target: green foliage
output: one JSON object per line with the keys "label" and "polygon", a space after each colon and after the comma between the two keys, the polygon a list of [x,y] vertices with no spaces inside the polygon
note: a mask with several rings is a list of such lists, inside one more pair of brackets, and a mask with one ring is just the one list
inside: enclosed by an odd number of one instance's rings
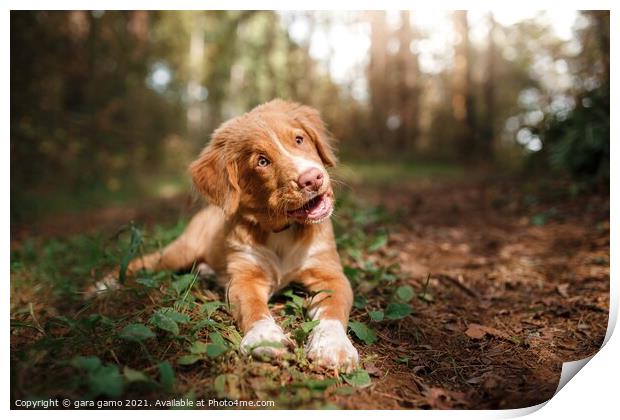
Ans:
{"label": "green foliage", "polygon": [[543,139],[548,150],[549,161],[553,168],[568,172],[574,180],[590,184],[606,185],[609,181],[610,171],[610,118],[609,85],[603,85],[596,89],[586,92],[578,97],[575,108],[566,115],[551,115],[542,132]]}
{"label": "green foliage", "polygon": [[119,335],[120,338],[130,341],[135,341],[139,342],[151,338],[155,337],[155,334],[146,326],[142,324],[133,323],[125,326]]}
{"label": "green foliage", "polygon": [[369,315],[372,321],[377,322],[379,322],[383,320],[385,316],[385,313],[382,311],[371,311],[370,310]]}
{"label": "green foliage", "polygon": [[174,371],[172,367],[169,362],[166,361],[159,363],[158,367],[160,383],[162,384],[163,388],[169,391],[171,390],[174,384],[175,380],[175,376]]}
{"label": "green foliage", "polygon": [[72,360],[71,364],[75,367],[85,371],[86,375],[85,382],[88,387],[89,396],[92,398],[102,395],[114,398],[122,396],[124,386],[124,382],[123,377],[120,373],[117,366],[113,365],[103,365],[97,357],[77,357]]}
{"label": "green foliage", "polygon": [[158,328],[171,333],[175,335],[178,335],[180,331],[177,322],[170,317],[165,313],[158,311],[152,316],[149,322]]}
{"label": "green foliage", "polygon": [[353,321],[349,321],[349,328],[355,333],[356,337],[362,341],[366,344],[369,345],[373,344],[376,340],[376,334],[374,330],[367,325],[361,322]]}
{"label": "green foliage", "polygon": [[415,291],[412,287],[407,285],[408,286],[401,286],[396,289],[395,293],[395,297],[399,300],[403,302],[408,302],[412,300],[415,295]]}
{"label": "green foliage", "polygon": [[150,382],[150,378],[147,375],[140,371],[132,369],[126,366],[123,371],[123,376],[125,380],[127,383],[144,382]]}
{"label": "green foliage", "polygon": [[410,304],[402,303],[391,302],[387,306],[385,310],[385,318],[392,320],[399,320],[406,317],[412,313],[412,308]]}
{"label": "green foliage", "polygon": [[343,379],[349,384],[355,387],[360,388],[364,388],[369,387],[372,383],[369,375],[367,371],[362,370],[358,370],[352,373],[342,375]]}
{"label": "green foliage", "polygon": [[125,283],[126,273],[128,266],[129,262],[136,257],[142,242],[142,236],[140,231],[132,223],[130,226],[130,242],[126,252],[124,253],[120,263],[119,272],[119,282],[121,285]]}

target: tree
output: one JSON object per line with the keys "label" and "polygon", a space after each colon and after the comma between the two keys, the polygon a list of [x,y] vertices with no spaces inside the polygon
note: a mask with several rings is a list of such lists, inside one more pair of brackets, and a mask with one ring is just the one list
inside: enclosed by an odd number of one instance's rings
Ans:
{"label": "tree", "polygon": [[388,93],[387,88],[387,50],[388,34],[386,22],[386,15],[385,11],[374,11],[369,13],[371,33],[370,58],[367,75],[370,94],[370,108],[373,136],[366,137],[367,146],[371,147],[373,139],[375,144],[385,141],[387,114]]}
{"label": "tree", "polygon": [[478,157],[483,160],[487,160],[492,157],[495,138],[495,134],[496,104],[495,100],[496,90],[496,43],[495,39],[496,23],[492,12],[488,13],[488,22],[489,28],[487,38],[486,67],[483,84],[483,90],[485,109],[485,116],[482,122],[483,127],[481,129],[480,143],[478,149]]}
{"label": "tree", "polygon": [[417,54],[412,53],[411,47],[415,37],[410,22],[410,13],[407,11],[401,11],[400,16],[400,27],[397,32],[397,37],[399,41],[399,50],[397,55],[396,72],[397,80],[396,89],[394,95],[398,98],[396,103],[400,119],[400,123],[396,135],[396,150],[406,152],[416,148],[419,129],[419,92],[420,94],[419,82],[420,74]]}
{"label": "tree", "polygon": [[466,160],[471,160],[475,147],[475,142],[476,130],[471,77],[471,55],[469,37],[469,28],[467,15],[467,11],[455,11],[453,14],[453,21],[455,33],[454,60],[453,76],[452,109],[454,118],[458,126],[457,148],[462,157]]}

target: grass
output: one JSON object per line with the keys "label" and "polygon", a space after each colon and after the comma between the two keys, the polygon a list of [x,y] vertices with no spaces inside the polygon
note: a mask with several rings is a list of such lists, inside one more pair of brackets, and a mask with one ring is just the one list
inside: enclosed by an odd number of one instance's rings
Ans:
{"label": "grass", "polygon": [[[11,255],[11,398],[36,399],[60,396],[74,400],[113,400],[121,397],[147,399],[181,397],[194,401],[205,399],[275,400],[275,408],[334,408],[339,396],[350,395],[372,384],[370,376],[363,368],[350,374],[324,371],[310,364],[302,345],[315,324],[305,316],[309,296],[299,289],[289,288],[270,304],[272,313],[298,345],[284,360],[262,361],[240,356],[239,347],[241,337],[228,312],[223,294],[210,278],[200,278],[196,273],[144,272],[137,276],[133,284],[90,301],[84,300],[82,290],[112,267],[126,262],[132,254],[151,251],[164,245],[181,232],[187,221],[182,219],[170,226],[159,225],[146,229],[127,226],[119,232],[104,232],[98,235],[77,235],[64,240],[50,239],[26,240]],[[396,324],[412,312],[411,300],[422,295],[402,283],[398,265],[385,264],[390,215],[380,208],[363,206],[346,195],[339,202],[334,220],[338,244],[346,273],[357,293],[349,331],[365,362],[376,357],[370,347],[378,338],[373,324],[389,322]],[[363,298],[372,289],[372,299]]]}
{"label": "grass", "polygon": [[409,181],[436,179],[442,180],[449,179],[455,179],[461,176],[465,170],[463,167],[449,163],[431,162],[389,161],[344,161],[336,170],[336,174],[354,183],[369,183],[373,185],[392,184],[396,184]]}

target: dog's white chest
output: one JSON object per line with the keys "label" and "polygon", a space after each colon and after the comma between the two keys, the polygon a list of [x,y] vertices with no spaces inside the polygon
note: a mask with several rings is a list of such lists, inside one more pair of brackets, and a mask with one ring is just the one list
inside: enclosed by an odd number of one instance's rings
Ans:
{"label": "dog's white chest", "polygon": [[291,272],[301,268],[305,260],[310,256],[309,254],[313,251],[312,247],[312,243],[306,244],[295,239],[294,234],[291,229],[277,233],[272,233],[269,237],[264,247],[267,252],[272,254],[270,259],[275,266],[277,266],[277,270],[282,277]]}
{"label": "dog's white chest", "polygon": [[263,269],[265,273],[271,277],[274,282],[273,292],[285,287],[290,281],[294,280],[294,273],[309,268],[320,265],[320,254],[329,249],[329,243],[320,234],[311,239],[301,240],[291,228],[285,231],[271,234],[263,245],[255,245],[251,246],[242,244],[236,245],[237,256]]}

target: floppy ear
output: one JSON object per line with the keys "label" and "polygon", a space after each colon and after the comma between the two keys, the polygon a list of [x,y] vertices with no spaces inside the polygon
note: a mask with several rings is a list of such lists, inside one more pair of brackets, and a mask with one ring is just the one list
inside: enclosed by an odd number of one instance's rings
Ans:
{"label": "floppy ear", "polygon": [[222,208],[227,216],[234,214],[238,209],[240,197],[240,189],[238,183],[238,179],[237,166],[235,162],[227,162],[225,154],[222,146],[215,143],[213,139],[196,160],[190,164],[189,169],[194,184],[198,191],[206,197],[210,203]]}
{"label": "floppy ear", "polygon": [[295,118],[309,134],[312,138],[316,146],[319,155],[323,163],[328,167],[333,167],[337,165],[337,160],[331,142],[330,136],[317,110],[308,106],[298,105],[293,111]]}

